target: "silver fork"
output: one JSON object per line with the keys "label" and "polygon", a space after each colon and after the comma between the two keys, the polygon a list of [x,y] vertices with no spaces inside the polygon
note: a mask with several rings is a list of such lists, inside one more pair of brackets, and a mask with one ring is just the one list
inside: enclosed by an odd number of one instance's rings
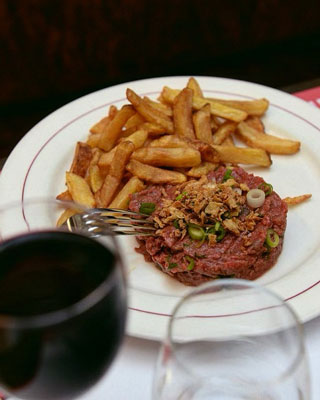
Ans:
{"label": "silver fork", "polygon": [[76,214],[68,218],[63,225],[67,227],[69,231],[84,230],[92,236],[97,237],[104,235],[109,235],[113,233],[121,235],[151,236],[155,234],[156,229],[152,220],[148,219],[149,215],[137,213],[132,211],[110,208],[97,208],[93,209],[89,209],[84,212]]}

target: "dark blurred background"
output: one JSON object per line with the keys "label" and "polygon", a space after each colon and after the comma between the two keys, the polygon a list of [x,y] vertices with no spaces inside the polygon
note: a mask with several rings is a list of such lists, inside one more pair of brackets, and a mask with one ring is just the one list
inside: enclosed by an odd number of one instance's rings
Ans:
{"label": "dark blurred background", "polygon": [[278,88],[282,88],[300,82],[320,78],[320,0],[241,0],[235,1],[161,0],[0,0],[0,158],[7,156],[19,139],[36,123],[55,109],[80,96],[111,85],[137,79],[159,76],[180,75],[202,75],[228,77],[256,82]]}

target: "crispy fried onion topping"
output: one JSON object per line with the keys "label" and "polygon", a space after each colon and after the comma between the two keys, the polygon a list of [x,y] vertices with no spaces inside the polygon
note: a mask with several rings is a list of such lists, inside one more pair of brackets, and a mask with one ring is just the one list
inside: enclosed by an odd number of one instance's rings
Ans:
{"label": "crispy fried onion topping", "polygon": [[[214,181],[208,181],[207,175],[198,180],[191,180],[179,186],[176,191],[174,199],[170,198],[164,190],[163,192],[162,207],[153,217],[155,225],[158,229],[157,234],[161,235],[161,233],[167,226],[175,226],[174,236],[182,239],[187,233],[188,225],[194,224],[204,227],[212,225],[218,222],[222,225],[224,229],[238,235],[242,232],[248,232],[253,231],[256,224],[262,217],[256,212],[249,209],[245,206],[246,202],[246,193],[249,189],[246,185],[236,182],[233,178],[221,183],[217,183]],[[216,244],[216,235],[210,233],[209,242],[210,246]]]}

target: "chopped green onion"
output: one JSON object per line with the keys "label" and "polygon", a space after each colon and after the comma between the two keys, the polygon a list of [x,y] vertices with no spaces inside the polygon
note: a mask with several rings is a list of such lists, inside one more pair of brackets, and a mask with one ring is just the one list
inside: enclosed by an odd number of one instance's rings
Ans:
{"label": "chopped green onion", "polygon": [[266,240],[265,242],[268,247],[273,248],[277,247],[279,243],[279,235],[272,229],[268,229],[267,232]]}
{"label": "chopped green onion", "polygon": [[206,234],[214,234],[216,235],[216,239],[217,241],[221,241],[225,235],[226,233],[226,232],[222,225],[219,221],[217,221],[214,226],[207,228]]}
{"label": "chopped green onion", "polygon": [[193,224],[189,224],[188,227],[188,233],[191,238],[195,240],[199,240],[199,241],[205,238],[205,233],[203,228],[197,225]]}
{"label": "chopped green onion", "polygon": [[232,176],[232,170],[228,168],[227,168],[223,177],[222,182],[224,182],[231,178]]}
{"label": "chopped green onion", "polygon": [[186,258],[186,259],[189,263],[187,267],[187,271],[188,269],[189,271],[193,269],[195,264],[195,260],[189,256],[184,257]]}
{"label": "chopped green onion", "polygon": [[179,229],[179,220],[177,219],[175,220],[174,220],[173,224],[176,229]]}
{"label": "chopped green onion", "polygon": [[176,267],[177,267],[178,264],[176,263],[169,263],[168,270],[172,269]]}
{"label": "chopped green onion", "polygon": [[217,229],[216,228],[216,233],[217,239],[216,237],[217,242],[221,241],[224,237],[226,233],[226,232],[223,226],[219,223],[219,225]]}
{"label": "chopped green onion", "polygon": [[264,191],[266,196],[270,195],[273,191],[273,186],[271,184],[264,182],[262,183],[257,187],[260,189]]}
{"label": "chopped green onion", "polygon": [[156,207],[155,203],[149,202],[145,202],[147,203],[141,203],[139,210],[140,213],[150,215],[154,212]]}
{"label": "chopped green onion", "polygon": [[180,200],[187,195],[187,192],[185,191],[183,192],[177,196],[175,200],[178,201]]}
{"label": "chopped green onion", "polygon": [[206,255],[200,254],[195,253],[195,257],[199,259],[203,259],[206,258]]}

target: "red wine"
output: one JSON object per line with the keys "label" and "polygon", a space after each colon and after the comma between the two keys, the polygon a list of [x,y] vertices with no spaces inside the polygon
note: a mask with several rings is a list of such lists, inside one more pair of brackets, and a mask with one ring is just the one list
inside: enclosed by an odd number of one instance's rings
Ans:
{"label": "red wine", "polygon": [[[121,270],[117,257],[103,245],[93,239],[67,232],[48,231],[21,236],[7,241],[0,246],[0,385],[10,393],[25,399],[67,399],[76,397],[91,387],[103,374],[110,364],[121,342],[124,332],[126,312],[126,301]],[[8,322],[10,317],[14,317],[13,322]],[[87,306],[88,298],[92,302]]]}

